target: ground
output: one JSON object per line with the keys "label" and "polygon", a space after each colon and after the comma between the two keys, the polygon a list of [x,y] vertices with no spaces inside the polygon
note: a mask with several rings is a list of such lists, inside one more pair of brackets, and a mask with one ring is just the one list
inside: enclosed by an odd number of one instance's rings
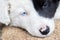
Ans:
{"label": "ground", "polygon": [[55,20],[55,25],[56,23],[55,27],[56,25],[55,30],[52,34],[53,35],[48,36],[50,37],[43,38],[33,37],[30,35],[25,31],[19,28],[9,27],[7,27],[3,28],[2,35],[1,39],[2,38],[4,40],[60,40],[60,20]]}

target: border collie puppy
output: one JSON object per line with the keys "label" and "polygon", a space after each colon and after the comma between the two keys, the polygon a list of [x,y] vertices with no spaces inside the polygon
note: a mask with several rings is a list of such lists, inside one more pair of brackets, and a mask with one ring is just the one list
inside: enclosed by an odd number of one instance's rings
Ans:
{"label": "border collie puppy", "polygon": [[60,18],[60,6],[59,2],[60,0],[0,0],[0,23],[2,23],[6,25],[9,25],[10,23],[10,26],[20,27],[26,29],[32,36],[43,37],[49,36],[54,30],[55,27],[54,22],[54,18]]}

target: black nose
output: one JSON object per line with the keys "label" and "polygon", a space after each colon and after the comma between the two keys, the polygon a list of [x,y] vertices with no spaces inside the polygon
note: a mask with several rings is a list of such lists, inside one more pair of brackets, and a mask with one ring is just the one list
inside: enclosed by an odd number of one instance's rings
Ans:
{"label": "black nose", "polygon": [[42,28],[39,30],[42,35],[47,35],[50,31],[49,27],[47,25],[46,28],[44,31],[40,31],[44,29]]}

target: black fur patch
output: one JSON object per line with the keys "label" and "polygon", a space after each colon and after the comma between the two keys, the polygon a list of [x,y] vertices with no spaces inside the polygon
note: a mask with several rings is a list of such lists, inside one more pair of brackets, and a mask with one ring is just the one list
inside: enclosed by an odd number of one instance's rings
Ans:
{"label": "black fur patch", "polygon": [[59,0],[32,0],[33,3],[35,8],[39,15],[47,18],[53,18],[55,13],[58,6]]}

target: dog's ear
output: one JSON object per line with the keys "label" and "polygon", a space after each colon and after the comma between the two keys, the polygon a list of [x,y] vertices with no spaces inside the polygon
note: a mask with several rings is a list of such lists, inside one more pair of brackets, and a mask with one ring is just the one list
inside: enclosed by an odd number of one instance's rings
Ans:
{"label": "dog's ear", "polygon": [[1,23],[8,25],[10,21],[10,20],[8,12],[8,6],[6,2],[2,0],[1,2],[0,0],[0,23]]}
{"label": "dog's ear", "polygon": [[45,1],[46,0],[32,0],[35,8],[37,10],[42,7]]}
{"label": "dog's ear", "polygon": [[59,2],[60,0],[53,0],[53,2]]}

